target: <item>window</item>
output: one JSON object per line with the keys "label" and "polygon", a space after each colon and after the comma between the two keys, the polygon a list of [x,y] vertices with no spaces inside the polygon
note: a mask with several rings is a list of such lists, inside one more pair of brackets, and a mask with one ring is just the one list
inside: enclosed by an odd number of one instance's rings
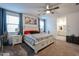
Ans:
{"label": "window", "polygon": [[16,29],[19,29],[19,16],[8,14],[6,14],[6,18],[7,22],[6,20],[7,24],[7,31],[10,32],[16,32]]}
{"label": "window", "polygon": [[45,31],[45,21],[44,20],[40,20],[40,31],[43,32]]}

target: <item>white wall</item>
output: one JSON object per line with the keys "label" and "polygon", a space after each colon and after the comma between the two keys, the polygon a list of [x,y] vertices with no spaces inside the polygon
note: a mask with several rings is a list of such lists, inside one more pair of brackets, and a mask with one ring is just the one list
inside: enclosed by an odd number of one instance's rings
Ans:
{"label": "white wall", "polygon": [[50,31],[50,33],[53,33],[51,34],[56,35],[56,18],[53,16],[49,16],[48,20],[47,18],[46,21],[46,31]]}
{"label": "white wall", "polygon": [[[57,35],[66,36],[66,16],[60,17],[57,18]],[[60,28],[60,27],[62,27]],[[62,29],[61,28],[62,28]]]}
{"label": "white wall", "polygon": [[[38,25],[38,17],[31,15],[27,14],[23,14],[23,31],[24,31],[28,30],[26,31],[31,30],[37,30],[38,31],[39,30]],[[37,25],[35,25],[25,24],[25,17],[27,17],[27,16],[32,18],[37,19]]]}
{"label": "white wall", "polygon": [[[79,12],[74,12],[76,13],[65,14],[67,15],[61,15],[60,17],[66,16],[67,22],[67,29],[66,32],[67,30],[66,35],[70,35],[75,34],[77,36],[79,36]],[[46,32],[50,31],[50,33],[53,33],[51,34],[56,35],[57,31],[57,20],[56,16],[52,15],[50,15],[48,16],[46,15],[41,17],[46,20]]]}
{"label": "white wall", "polygon": [[79,36],[79,12],[75,12],[73,13],[68,14],[64,15],[61,15],[61,17],[66,16],[67,23],[66,26],[67,24],[67,28],[66,31],[67,31],[66,34],[66,35],[70,35],[74,34],[75,36]]}
{"label": "white wall", "polygon": [[73,34],[77,36],[79,36],[79,12],[74,12],[76,13],[73,13],[66,15],[67,19],[67,35],[72,35]]}
{"label": "white wall", "polygon": [[51,34],[56,35],[56,23],[57,21],[55,16],[53,15],[46,15],[41,17],[46,20],[46,32],[48,32],[48,30]]}

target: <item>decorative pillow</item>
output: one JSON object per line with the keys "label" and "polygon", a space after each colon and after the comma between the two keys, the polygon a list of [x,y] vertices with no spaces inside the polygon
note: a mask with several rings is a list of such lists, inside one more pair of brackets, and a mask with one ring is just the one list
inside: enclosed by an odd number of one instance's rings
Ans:
{"label": "decorative pillow", "polygon": [[30,31],[24,31],[25,36],[26,35],[30,34]]}

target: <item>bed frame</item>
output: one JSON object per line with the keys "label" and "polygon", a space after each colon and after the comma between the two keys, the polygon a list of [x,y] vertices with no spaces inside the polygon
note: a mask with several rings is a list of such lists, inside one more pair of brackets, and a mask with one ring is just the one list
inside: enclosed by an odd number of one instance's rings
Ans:
{"label": "bed frame", "polygon": [[39,42],[35,43],[35,45],[31,45],[30,43],[25,40],[23,41],[30,46],[34,51],[36,53],[38,53],[38,51],[44,48],[52,43],[54,43],[54,38],[48,39],[49,38],[45,39]]}
{"label": "bed frame", "polygon": [[[40,50],[44,48],[52,43],[53,43],[55,38],[52,36],[52,38],[47,38],[39,42],[35,43],[35,45],[31,45],[30,43],[25,40],[23,41],[30,46],[34,51],[36,53]],[[41,33],[39,32],[41,31],[29,31],[30,35],[31,34]],[[28,32],[28,31],[24,31],[24,32]],[[26,35],[25,33],[23,34]]]}

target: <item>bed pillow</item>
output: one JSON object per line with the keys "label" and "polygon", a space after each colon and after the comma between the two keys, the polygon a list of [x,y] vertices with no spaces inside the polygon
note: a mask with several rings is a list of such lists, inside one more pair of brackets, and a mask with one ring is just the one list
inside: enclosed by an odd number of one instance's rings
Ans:
{"label": "bed pillow", "polygon": [[26,35],[30,34],[30,31],[24,31],[25,36]]}

